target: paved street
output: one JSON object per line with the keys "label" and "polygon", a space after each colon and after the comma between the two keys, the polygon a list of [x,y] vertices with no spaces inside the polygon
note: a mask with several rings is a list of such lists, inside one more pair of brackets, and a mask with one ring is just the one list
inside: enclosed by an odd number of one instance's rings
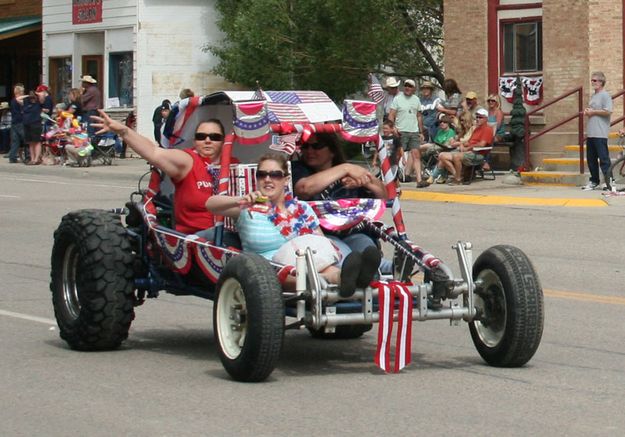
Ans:
{"label": "paved street", "polygon": [[[58,435],[274,436],[279,435],[346,436],[474,434],[479,435],[619,435],[625,430],[625,417],[620,406],[625,388],[625,317],[625,260],[621,227],[625,213],[625,197],[608,199],[601,207],[542,206],[534,203],[487,205],[463,203],[458,198],[439,201],[408,200],[402,203],[410,238],[448,262],[458,272],[451,244],[458,240],[473,241],[476,255],[494,244],[514,244],[526,252],[537,268],[545,294],[545,330],[539,351],[525,368],[502,369],[485,366],[472,344],[466,324],[451,327],[445,321],[414,322],[412,364],[398,375],[383,375],[373,364],[377,330],[372,331],[359,340],[327,341],[313,339],[305,332],[288,332],[279,366],[265,384],[232,383],[220,364],[213,337],[210,302],[191,297],[164,295],[137,308],[129,339],[119,351],[100,353],[75,353],[59,338],[48,289],[52,235],[63,214],[74,209],[120,207],[125,203],[145,165],[138,160],[117,160],[114,167],[71,168],[11,165],[0,161],[0,274],[3,284],[0,294],[0,335],[2,350],[0,365],[0,434],[9,436]],[[441,195],[457,192],[478,197],[501,195],[523,198],[602,199],[601,193],[561,187],[502,187],[500,178],[493,182],[477,182],[467,187],[429,187]]]}

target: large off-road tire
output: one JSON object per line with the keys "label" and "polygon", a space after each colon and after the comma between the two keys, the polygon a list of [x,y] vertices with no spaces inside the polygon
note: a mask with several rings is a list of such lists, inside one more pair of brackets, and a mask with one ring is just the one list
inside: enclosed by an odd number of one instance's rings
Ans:
{"label": "large off-road tire", "polygon": [[285,312],[282,291],[275,272],[266,259],[256,254],[244,253],[233,258],[226,264],[220,276],[213,306],[213,323],[220,359],[225,369],[234,380],[246,382],[257,382],[266,379],[274,369],[279,358],[283,344]]}
{"label": "large off-road tire", "polygon": [[50,286],[55,315],[60,331],[60,335],[74,350],[107,350],[116,348],[127,338],[129,329],[134,316],[133,255],[128,238],[118,216],[110,212],[101,210],[79,210],[65,215],[54,234],[54,243],[51,260],[51,281]]}
{"label": "large off-road tire", "polygon": [[543,294],[539,279],[528,257],[518,248],[506,245],[499,245],[490,248],[481,254],[476,261],[473,268],[473,279],[481,283],[475,293],[475,306],[478,311],[478,317],[469,324],[472,338],[479,353],[489,365],[501,367],[520,367],[531,359],[539,346],[543,331],[544,313]]}

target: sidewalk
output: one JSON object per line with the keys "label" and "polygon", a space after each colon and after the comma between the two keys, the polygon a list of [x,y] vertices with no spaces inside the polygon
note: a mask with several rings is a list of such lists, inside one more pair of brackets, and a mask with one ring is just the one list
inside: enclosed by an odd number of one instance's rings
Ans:
{"label": "sidewalk", "polygon": [[[492,181],[478,179],[469,185],[451,186],[444,184],[435,184],[428,187],[417,189],[415,183],[402,183],[402,201],[421,201],[497,205],[584,207],[606,207],[614,202],[625,203],[625,196],[619,197],[604,196],[601,191],[583,191],[578,187],[546,185],[506,185],[502,183],[506,173],[496,173],[496,179]],[[38,175],[71,177],[75,176],[84,179],[106,180],[110,182],[124,181],[135,182],[150,169],[145,160],[138,158],[115,159],[111,166],[95,165],[88,167],[39,166],[26,166],[22,164],[9,164],[8,159],[0,158],[0,174]]]}
{"label": "sidewalk", "polygon": [[444,184],[435,184],[428,187],[416,189],[416,183],[401,183],[402,193],[401,200],[407,200],[441,202],[493,205],[546,206],[577,207],[607,207],[613,201],[619,201],[625,197],[618,197],[604,196],[601,191],[584,191],[579,187],[562,186],[543,184],[519,185],[507,185],[502,183],[507,173],[496,173],[496,180],[485,180],[477,179],[469,185],[451,186]]}

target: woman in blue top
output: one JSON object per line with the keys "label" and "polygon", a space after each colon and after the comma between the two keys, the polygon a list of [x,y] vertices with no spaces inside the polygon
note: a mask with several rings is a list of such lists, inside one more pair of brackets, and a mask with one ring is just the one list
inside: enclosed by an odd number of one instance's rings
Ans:
{"label": "woman in blue top", "polygon": [[[336,265],[340,259],[340,253],[322,233],[317,216],[309,205],[294,198],[286,192],[289,177],[287,162],[284,156],[276,153],[269,153],[260,158],[256,174],[258,191],[251,192],[244,196],[211,196],[206,203],[207,209],[216,214],[237,218],[236,224],[244,251],[256,252],[277,263],[292,265],[297,247],[310,247],[315,250],[315,265],[319,273],[330,283],[339,284],[340,296],[347,297],[352,295],[356,287],[364,288],[372,281],[380,261],[380,255],[378,249],[351,253],[345,258],[342,271]],[[295,286],[295,277],[289,277],[283,284],[286,290]]]}

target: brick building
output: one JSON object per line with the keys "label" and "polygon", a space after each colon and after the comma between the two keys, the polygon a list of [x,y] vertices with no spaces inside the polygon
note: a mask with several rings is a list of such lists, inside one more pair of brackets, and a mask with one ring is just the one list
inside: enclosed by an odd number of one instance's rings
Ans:
{"label": "brick building", "polygon": [[12,95],[12,87],[17,82],[23,82],[28,90],[36,87],[40,80],[41,72],[41,21],[42,5],[41,0],[0,0],[0,100],[7,101]]}
{"label": "brick building", "polygon": [[[592,92],[589,81],[592,71],[601,70],[607,75],[606,89],[613,94],[625,88],[624,33],[625,0],[444,0],[445,69],[447,77],[456,78],[463,93],[474,89],[482,99],[490,92],[502,92],[506,79],[521,76],[536,84],[542,78],[542,103],[546,103],[572,89],[582,86],[584,108]],[[532,163],[538,166],[544,157],[560,154],[564,144],[577,144],[577,121],[572,121],[531,143]],[[578,112],[577,96],[571,96],[537,114],[532,120],[534,133]],[[623,96],[614,100],[613,121],[623,115]],[[509,111],[511,105],[504,101],[504,111]],[[527,104],[528,111],[538,106]]]}

